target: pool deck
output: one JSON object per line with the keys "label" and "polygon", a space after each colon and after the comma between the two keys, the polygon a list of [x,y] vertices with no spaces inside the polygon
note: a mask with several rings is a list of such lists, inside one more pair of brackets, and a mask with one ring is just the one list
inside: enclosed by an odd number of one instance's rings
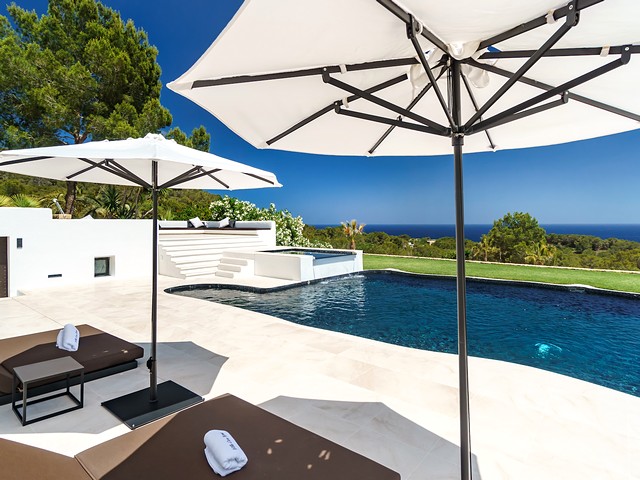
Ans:
{"label": "pool deck", "polygon": [[[161,380],[173,380],[208,398],[229,392],[399,471],[403,480],[459,479],[457,356],[417,350],[297,325],[269,316],[160,291],[158,302],[158,374]],[[471,423],[474,479],[640,479],[640,398],[560,375],[499,361],[470,357]],[[0,299],[0,338],[59,328],[66,323],[87,323],[144,347],[148,356],[150,333],[150,277],[137,281],[102,278],[89,285],[35,291],[10,299]],[[148,386],[148,372],[142,364],[137,369],[85,384],[85,408],[22,428],[9,405],[0,407],[0,437],[71,455],[128,431],[99,402]],[[160,276],[160,288],[193,283]],[[263,288],[288,282],[253,279],[246,282]]]}

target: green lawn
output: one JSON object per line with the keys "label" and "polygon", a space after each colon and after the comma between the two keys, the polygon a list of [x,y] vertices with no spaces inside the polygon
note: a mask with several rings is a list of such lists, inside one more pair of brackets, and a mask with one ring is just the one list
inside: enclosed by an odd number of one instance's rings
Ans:
{"label": "green lawn", "polygon": [[[640,293],[640,274],[630,273],[595,271],[580,269],[570,269],[504,264],[487,264],[472,262],[466,262],[466,276],[489,278],[538,282],[560,284],[577,284],[588,285],[599,288],[629,292]],[[428,274],[450,275],[454,276],[456,272],[456,265],[454,260],[446,260],[419,258],[411,258],[364,254],[364,270],[393,268],[409,272]]]}

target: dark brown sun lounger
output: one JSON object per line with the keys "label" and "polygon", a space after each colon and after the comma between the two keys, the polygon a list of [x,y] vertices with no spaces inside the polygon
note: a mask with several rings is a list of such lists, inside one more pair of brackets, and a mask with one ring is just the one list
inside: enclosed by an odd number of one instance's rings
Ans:
{"label": "dark brown sun lounger", "polygon": [[[74,352],[67,351],[56,348],[55,343],[59,330],[54,330],[4,339],[0,339],[0,405],[5,404],[11,401],[11,396],[13,369],[16,367],[58,358],[69,355],[85,367],[85,382],[138,367],[136,359],[143,357],[144,352],[141,347],[88,325],[79,325],[80,341],[78,350]],[[32,392],[34,396],[62,387],[62,382],[58,384],[48,384],[40,387],[36,386]]]}
{"label": "dark brown sun lounger", "polygon": [[91,478],[75,458],[69,457],[53,452],[0,438],[0,477],[4,480],[82,480],[91,480]]}
{"label": "dark brown sun lounger", "polygon": [[78,454],[76,458],[96,480],[109,480],[132,479],[138,480],[185,479],[193,480],[217,478],[205,459],[203,437],[208,430],[220,429],[229,431],[247,455],[249,461],[245,467],[229,476],[230,480],[352,480],[356,479],[377,480],[400,480],[399,474],[363,456],[231,395],[224,395],[145,426]]}

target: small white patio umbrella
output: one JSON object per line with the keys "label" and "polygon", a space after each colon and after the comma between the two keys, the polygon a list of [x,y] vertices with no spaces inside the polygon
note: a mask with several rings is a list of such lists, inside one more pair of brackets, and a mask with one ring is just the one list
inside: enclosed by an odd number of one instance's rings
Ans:
{"label": "small white patio umbrella", "polygon": [[153,198],[152,271],[151,355],[147,363],[150,371],[150,388],[104,403],[106,407],[133,428],[202,400],[199,396],[170,381],[157,385],[157,274],[158,262],[157,247],[158,241],[157,192],[164,188],[225,190],[281,187],[274,174],[211,154],[183,146],[156,134],[149,134],[143,138],[112,141],[99,141],[68,145],[4,151],[0,152],[0,170],[14,173],[60,180],[70,180],[83,182],[143,187],[151,190]]}
{"label": "small white patio umbrella", "polygon": [[245,0],[238,12],[202,57],[169,88],[203,106],[254,147],[333,155],[438,155],[453,151],[455,176],[461,451],[462,479],[471,478],[467,360],[462,149],[473,152],[556,144],[637,129],[640,121],[640,62],[630,62],[632,56],[640,53],[640,3],[635,0],[539,0],[532,2],[505,0],[397,0]]}

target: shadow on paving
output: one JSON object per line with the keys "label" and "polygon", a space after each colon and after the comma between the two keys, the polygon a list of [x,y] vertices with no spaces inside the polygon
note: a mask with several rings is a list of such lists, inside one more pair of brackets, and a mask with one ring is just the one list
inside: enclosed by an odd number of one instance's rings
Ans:
{"label": "shadow on paving", "polygon": [[[407,418],[380,402],[359,402],[313,399],[280,396],[260,404],[261,407],[298,425],[363,455],[400,473],[403,480],[444,479],[460,479],[460,447],[454,444]],[[474,479],[481,480],[477,457],[472,454],[472,473]]]}

